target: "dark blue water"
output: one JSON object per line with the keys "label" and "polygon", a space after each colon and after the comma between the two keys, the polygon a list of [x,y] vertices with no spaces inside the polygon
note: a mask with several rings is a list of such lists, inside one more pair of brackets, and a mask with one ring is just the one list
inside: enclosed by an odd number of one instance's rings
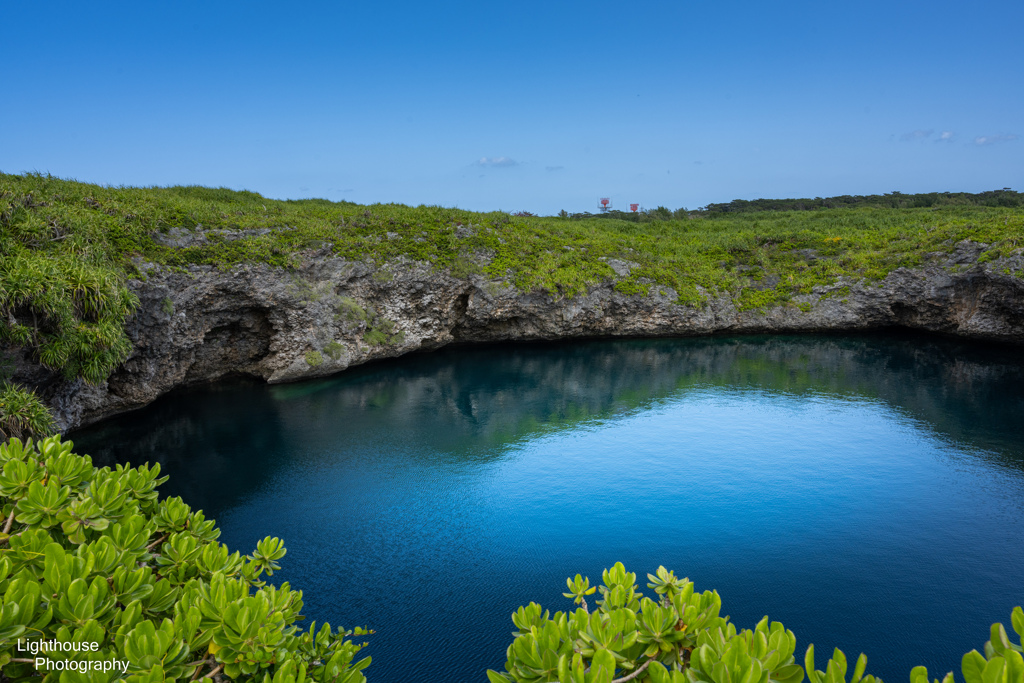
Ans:
{"label": "dark blue water", "polygon": [[1019,350],[978,346],[921,336],[877,335],[860,337],[768,337],[592,342],[447,350],[357,369],[332,379],[276,387],[241,381],[174,394],[146,409],[71,435],[98,462],[158,460],[173,479],[162,488],[218,519],[227,545],[248,553],[267,534],[282,537],[289,550],[277,579],[304,590],[309,619],[372,627],[370,681],[485,681],[485,668],[502,669],[514,608],[533,600],[553,610],[566,610],[565,577],[580,572],[599,583],[601,570],[619,560],[642,577],[661,564],[722,595],[724,611],[742,628],[766,614],[796,631],[799,656],[811,641],[823,656],[837,646],[850,655],[866,652],[870,671],[891,682],[905,681],[912,666],[923,663],[936,675],[958,668],[963,652],[983,645],[993,620],[1008,623],[1011,608],[1024,602],[1024,360]]}

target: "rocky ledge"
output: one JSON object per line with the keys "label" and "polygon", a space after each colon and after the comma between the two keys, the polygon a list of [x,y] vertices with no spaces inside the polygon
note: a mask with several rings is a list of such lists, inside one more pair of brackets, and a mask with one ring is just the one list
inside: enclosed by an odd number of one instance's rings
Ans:
{"label": "rocky ledge", "polygon": [[[1024,344],[1024,280],[1013,275],[1024,267],[1022,256],[982,263],[979,258],[985,245],[963,241],[952,254],[933,254],[921,268],[896,270],[880,282],[841,281],[768,310],[739,311],[731,295],[711,297],[703,307],[678,306],[676,292],[654,284],[647,296],[627,296],[616,291],[612,280],[574,298],[519,292],[507,282],[478,276],[457,278],[419,262],[393,262],[382,266],[336,259],[325,250],[308,254],[289,271],[252,263],[225,272],[204,265],[175,270],[139,263],[148,278],[130,283],[142,303],[128,326],[135,351],[103,384],[91,386],[81,381],[67,382],[24,357],[16,368],[16,379],[33,387],[50,403],[62,432],[144,406],[172,389],[237,373],[258,376],[269,382],[285,382],[328,375],[368,361],[459,343],[597,337],[635,337],[854,330],[901,326],[968,338]],[[628,274],[629,262],[609,262],[620,276]]]}

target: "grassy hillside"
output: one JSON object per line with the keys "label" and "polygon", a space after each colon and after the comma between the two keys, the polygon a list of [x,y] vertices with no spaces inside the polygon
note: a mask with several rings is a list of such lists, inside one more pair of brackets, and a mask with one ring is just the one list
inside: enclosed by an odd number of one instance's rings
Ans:
{"label": "grassy hillside", "polygon": [[[917,208],[868,207],[745,213],[704,212],[675,219],[638,222],[601,218],[512,216],[501,212],[478,213],[434,206],[364,205],[323,200],[275,201],[250,192],[198,187],[112,188],[37,175],[0,175],[0,341],[14,347],[30,347],[44,365],[90,382],[100,382],[132,351],[122,326],[138,302],[125,286],[130,278],[146,279],[147,263],[176,268],[203,263],[226,269],[241,263],[260,262],[283,268],[299,266],[307,249],[326,249],[344,258],[382,263],[402,258],[426,261],[457,276],[479,275],[505,279],[524,291],[542,291],[558,297],[572,297],[603,281],[616,280],[615,288],[628,295],[673,290],[679,304],[699,306],[710,296],[729,292],[741,310],[786,304],[792,297],[844,275],[876,281],[897,267],[918,265],[928,252],[949,252],[964,238],[990,244],[983,260],[1022,249],[1024,208],[1012,206],[947,205]],[[31,430],[2,417],[14,405],[0,394],[0,428],[6,435]],[[629,276],[617,279],[610,258],[632,263]],[[195,231],[206,237],[182,248],[167,245]]]}

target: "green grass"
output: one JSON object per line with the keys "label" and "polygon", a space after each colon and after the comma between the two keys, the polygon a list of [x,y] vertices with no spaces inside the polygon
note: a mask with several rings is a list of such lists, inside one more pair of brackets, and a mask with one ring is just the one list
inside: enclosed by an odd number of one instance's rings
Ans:
{"label": "green grass", "polygon": [[[512,216],[502,212],[480,213],[436,206],[362,205],[318,199],[278,201],[250,192],[192,186],[160,188],[105,187],[42,175],[0,175],[0,341],[31,346],[45,365],[98,382],[130,353],[122,327],[137,303],[124,286],[129,278],[145,279],[152,265],[177,269],[200,263],[226,270],[248,262],[295,270],[318,253],[383,264],[405,258],[427,263],[456,277],[478,276],[512,283],[519,291],[541,291],[558,298],[578,296],[599,283],[615,280],[618,292],[633,295],[673,291],[678,304],[700,306],[711,296],[729,294],[740,310],[768,309],[844,276],[877,281],[897,267],[919,265],[929,252],[950,252],[964,239],[990,244],[982,262],[1020,253],[1024,234],[1024,208],[973,205],[908,208],[869,207],[746,213],[704,213],[640,222],[602,218]],[[204,241],[178,248],[160,243],[171,232],[206,236]],[[633,264],[629,276],[619,279],[607,262],[613,258]],[[382,282],[394,276],[390,269],[377,271]],[[385,338],[368,342],[392,342],[388,330],[378,330]]]}
{"label": "green grass", "polygon": [[[740,295],[750,279],[772,273],[782,277],[778,296],[808,292],[814,285],[832,282],[839,274],[878,279],[897,267],[917,265],[926,251],[950,251],[956,242],[967,238],[994,245],[985,260],[1019,249],[1024,226],[1024,210],[1018,208],[965,206],[907,209],[869,208],[733,214],[640,223],[603,219],[575,220],[553,217],[514,217],[500,212],[478,213],[434,206],[411,207],[395,204],[360,205],[316,199],[291,201],[270,200],[252,192],[196,187],[146,188],[110,188],[36,175],[0,175],[0,212],[4,216],[0,246],[4,253],[25,249],[113,267],[128,276],[138,275],[130,260],[134,255],[165,266],[204,264],[225,268],[256,261],[284,268],[301,265],[303,250],[326,248],[338,256],[381,264],[400,257],[431,262],[438,268],[464,275],[478,273],[491,278],[508,278],[520,291],[541,290],[557,296],[574,296],[615,275],[602,259],[617,258],[638,264],[618,288],[627,293],[646,293],[652,283],[675,288],[681,303],[698,303],[706,293],[730,291]],[[206,243],[179,248],[160,245],[152,236],[173,228],[208,231]],[[235,239],[219,232],[270,229],[270,233]],[[817,260],[811,261],[801,250],[816,250]],[[760,301],[769,297],[762,292],[752,298]]]}

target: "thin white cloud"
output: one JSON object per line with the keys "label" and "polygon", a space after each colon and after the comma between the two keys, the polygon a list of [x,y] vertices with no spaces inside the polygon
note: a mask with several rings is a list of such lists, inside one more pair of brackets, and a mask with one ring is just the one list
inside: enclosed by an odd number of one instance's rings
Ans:
{"label": "thin white cloud", "polygon": [[941,142],[953,142],[954,132],[950,131],[943,131],[934,142],[938,143]]}
{"label": "thin white cloud", "polygon": [[930,129],[928,130],[915,130],[911,132],[905,133],[900,136],[901,141],[907,142],[927,139],[929,137],[934,133],[934,130]]}
{"label": "thin white cloud", "polygon": [[477,162],[477,165],[488,167],[509,167],[518,165],[518,162],[510,158],[502,156],[503,157],[495,157],[491,158],[483,157]]}
{"label": "thin white cloud", "polygon": [[978,146],[984,146],[1017,140],[1019,136],[1015,134],[1004,134],[1000,134],[985,136],[979,136],[974,139],[974,144]]}
{"label": "thin white cloud", "polygon": [[545,169],[547,171],[556,171],[563,170],[565,166],[546,166]]}

